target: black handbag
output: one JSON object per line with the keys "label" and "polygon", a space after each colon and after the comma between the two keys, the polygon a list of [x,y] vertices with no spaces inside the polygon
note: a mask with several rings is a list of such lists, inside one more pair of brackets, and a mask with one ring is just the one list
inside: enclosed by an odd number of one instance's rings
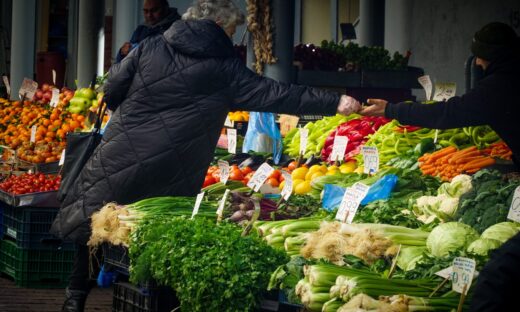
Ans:
{"label": "black handbag", "polygon": [[57,196],[59,201],[62,202],[70,191],[84,166],[100,142],[102,137],[100,130],[102,122],[107,106],[100,103],[94,127],[91,132],[71,132],[66,135],[67,142],[64,161],[61,173],[62,177],[60,187]]}

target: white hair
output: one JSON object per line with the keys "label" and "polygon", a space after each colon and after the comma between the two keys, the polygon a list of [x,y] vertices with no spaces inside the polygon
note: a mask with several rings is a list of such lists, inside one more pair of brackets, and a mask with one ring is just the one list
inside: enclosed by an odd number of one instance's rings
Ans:
{"label": "white hair", "polygon": [[235,4],[232,0],[195,0],[193,5],[182,15],[182,20],[196,19],[194,20],[209,19],[219,23],[221,27],[228,27],[234,25],[240,25],[244,23],[245,19],[244,15]]}

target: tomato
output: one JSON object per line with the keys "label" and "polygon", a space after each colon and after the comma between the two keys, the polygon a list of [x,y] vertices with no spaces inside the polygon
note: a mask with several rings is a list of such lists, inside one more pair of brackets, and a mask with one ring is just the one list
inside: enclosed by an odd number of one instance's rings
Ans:
{"label": "tomato", "polygon": [[281,175],[281,171],[277,169],[275,169],[268,178],[273,178],[277,180],[279,180],[279,179]]}
{"label": "tomato", "polygon": [[208,174],[205,178],[203,185],[203,189],[204,188],[208,186],[216,183],[215,179],[211,176],[209,175]]}
{"label": "tomato", "polygon": [[247,166],[243,168],[242,167],[241,172],[245,175],[246,175],[251,172],[252,172],[252,169],[248,166]]}
{"label": "tomato", "polygon": [[288,168],[289,171],[292,171],[297,168],[298,163],[296,162],[298,161],[293,161],[289,163]]}
{"label": "tomato", "polygon": [[239,181],[244,179],[244,176],[240,170],[240,169],[237,168],[237,169],[231,171],[229,177],[229,179],[236,181]]}
{"label": "tomato", "polygon": [[273,187],[278,187],[279,185],[279,183],[277,179],[275,178],[269,178],[267,181],[268,184]]}

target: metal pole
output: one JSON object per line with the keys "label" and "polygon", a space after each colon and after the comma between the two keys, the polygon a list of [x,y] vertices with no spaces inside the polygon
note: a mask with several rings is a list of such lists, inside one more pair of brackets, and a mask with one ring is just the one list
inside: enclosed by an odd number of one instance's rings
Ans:
{"label": "metal pole", "polygon": [[11,99],[18,99],[18,92],[24,77],[34,79],[35,45],[35,31],[36,9],[36,0],[17,0],[12,2],[12,25],[11,48],[11,62],[10,67],[11,81]]}
{"label": "metal pole", "polygon": [[365,46],[384,46],[384,28],[385,6],[385,0],[364,0],[360,2],[360,20],[358,38],[360,45]]}
{"label": "metal pole", "polygon": [[98,60],[98,47],[100,30],[103,28],[104,14],[104,0],[79,0],[78,38],[78,50],[77,71],[78,87],[88,87],[97,70]]}
{"label": "metal pole", "polygon": [[271,3],[272,7],[273,23],[274,56],[278,59],[274,65],[265,65],[265,76],[283,82],[289,83],[294,81],[293,58],[294,26],[295,4],[295,0],[273,0]]}
{"label": "metal pole", "polygon": [[331,40],[335,42],[339,41],[338,40],[338,12],[339,0],[330,0],[330,20],[331,36]]}
{"label": "metal pole", "polygon": [[131,36],[138,24],[138,12],[140,13],[138,0],[116,0],[115,4],[113,28],[113,56],[115,60],[115,58],[119,52],[120,47],[126,42],[130,41]]}

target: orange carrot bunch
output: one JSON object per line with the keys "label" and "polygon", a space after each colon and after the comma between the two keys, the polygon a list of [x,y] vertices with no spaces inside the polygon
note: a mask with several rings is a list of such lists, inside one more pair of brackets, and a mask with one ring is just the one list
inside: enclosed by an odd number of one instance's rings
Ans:
{"label": "orange carrot bunch", "polygon": [[503,141],[499,141],[499,142],[494,143],[489,146],[483,150],[484,153],[489,156],[509,160],[513,159],[512,158],[512,152],[508,146]]}
{"label": "orange carrot bunch", "polygon": [[470,174],[474,173],[483,168],[494,164],[495,160],[491,157],[485,155],[474,146],[469,147],[465,149],[459,150],[453,146],[449,146],[433,153],[426,153],[418,159],[420,163],[420,168],[423,174],[426,175],[439,176],[444,181],[451,181],[452,178],[460,174],[466,173]]}

